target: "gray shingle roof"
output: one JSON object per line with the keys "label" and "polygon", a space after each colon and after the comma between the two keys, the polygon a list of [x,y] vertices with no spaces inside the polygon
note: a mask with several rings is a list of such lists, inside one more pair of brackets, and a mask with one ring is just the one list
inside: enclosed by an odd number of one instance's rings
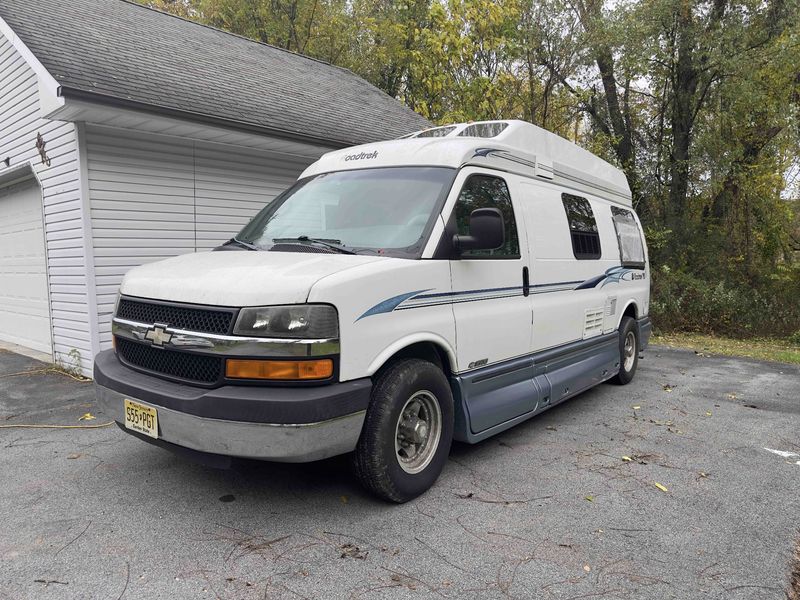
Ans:
{"label": "gray shingle roof", "polygon": [[123,0],[1,0],[0,15],[62,86],[63,96],[90,96],[212,121],[313,140],[339,146],[388,139],[429,126],[429,122],[350,71],[176,17]]}

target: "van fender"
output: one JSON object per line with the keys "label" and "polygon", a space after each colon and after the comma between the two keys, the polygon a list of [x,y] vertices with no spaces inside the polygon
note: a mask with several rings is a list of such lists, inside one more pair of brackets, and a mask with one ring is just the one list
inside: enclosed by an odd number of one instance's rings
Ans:
{"label": "van fender", "polygon": [[393,342],[381,351],[370,364],[367,370],[367,376],[372,376],[393,356],[405,348],[414,344],[423,342],[432,343],[440,347],[445,350],[452,371],[456,372],[456,357],[454,349],[446,339],[436,333],[430,332],[418,332],[403,337]]}
{"label": "van fender", "polygon": [[623,309],[619,313],[617,321],[617,329],[618,331],[623,317],[625,313],[629,308],[632,304],[634,307],[634,319],[637,319],[641,316],[640,313],[641,312],[637,303],[636,299],[631,298],[625,301]]}

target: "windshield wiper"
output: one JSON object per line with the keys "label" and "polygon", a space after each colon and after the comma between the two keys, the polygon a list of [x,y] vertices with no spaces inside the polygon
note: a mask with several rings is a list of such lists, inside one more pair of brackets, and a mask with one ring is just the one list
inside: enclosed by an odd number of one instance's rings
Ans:
{"label": "windshield wiper", "polygon": [[341,240],[322,238],[314,238],[304,235],[302,235],[295,238],[276,238],[272,241],[276,243],[297,242],[305,242],[322,246],[343,254],[357,254],[356,252],[342,245]]}
{"label": "windshield wiper", "polygon": [[261,248],[251,243],[240,240],[234,236],[222,245],[237,244],[241,246],[250,250],[257,251],[261,250]]}

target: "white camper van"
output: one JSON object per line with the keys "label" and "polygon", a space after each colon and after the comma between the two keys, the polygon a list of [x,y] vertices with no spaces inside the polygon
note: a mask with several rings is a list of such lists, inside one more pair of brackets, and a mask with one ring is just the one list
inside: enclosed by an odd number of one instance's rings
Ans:
{"label": "white camper van", "polygon": [[297,183],[263,208],[237,236],[212,252],[185,255],[135,268],[124,277],[113,321],[114,349],[97,355],[94,373],[99,404],[129,433],[177,451],[291,462],[311,461],[350,452],[358,479],[371,491],[390,501],[404,502],[429,489],[443,469],[453,439],[474,443],[507,429],[605,380],[630,383],[649,336],[649,270],[645,243],[624,174],[588,151],[537,127],[517,120],[440,126],[393,140],[328,153],[304,171]]}

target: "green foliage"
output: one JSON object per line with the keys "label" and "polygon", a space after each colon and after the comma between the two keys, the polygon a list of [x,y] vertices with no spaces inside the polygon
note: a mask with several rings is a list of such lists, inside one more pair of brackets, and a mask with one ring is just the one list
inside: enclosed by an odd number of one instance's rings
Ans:
{"label": "green foliage", "polygon": [[84,379],[82,371],[81,355],[79,349],[73,348],[67,353],[57,353],[55,359],[55,365],[57,370],[75,378]]}
{"label": "green foliage", "polygon": [[764,337],[787,337],[796,333],[800,318],[800,305],[797,301],[800,278],[794,273],[795,289],[785,287],[779,282],[756,289],[743,287],[737,287],[721,282],[709,282],[683,271],[673,271],[666,267],[653,271],[652,296],[650,306],[651,315],[658,330],[662,332],[674,331],[712,333],[739,338],[751,336]]}

